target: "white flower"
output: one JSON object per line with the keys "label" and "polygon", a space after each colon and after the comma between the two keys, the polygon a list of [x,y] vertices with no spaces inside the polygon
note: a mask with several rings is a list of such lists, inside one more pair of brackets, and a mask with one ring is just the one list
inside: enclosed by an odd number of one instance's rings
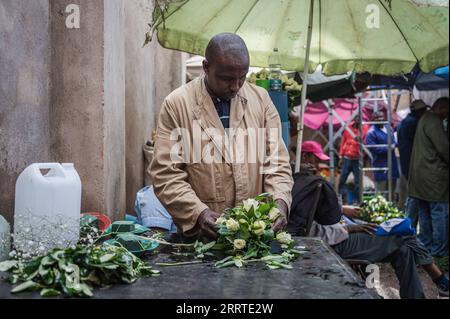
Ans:
{"label": "white flower", "polygon": [[237,250],[242,250],[246,245],[246,241],[242,239],[235,239],[233,243],[234,244],[234,248]]}
{"label": "white flower", "polygon": [[258,220],[253,223],[253,233],[258,236],[263,234],[266,226],[265,222],[260,220]]}
{"label": "white flower", "polygon": [[288,244],[292,242],[292,238],[290,234],[286,232],[281,232],[276,235],[276,237],[277,241],[281,244]]}
{"label": "white flower", "polygon": [[259,205],[259,202],[257,200],[253,199],[246,199],[248,200],[244,200],[243,203],[244,208],[248,213],[253,206],[254,210],[258,210],[257,209]]}
{"label": "white flower", "polygon": [[236,220],[232,219],[228,219],[226,222],[226,225],[227,229],[234,232],[239,230],[239,224]]}
{"label": "white flower", "polygon": [[226,221],[227,220],[223,217],[219,217],[216,221],[216,225],[224,224]]}
{"label": "white flower", "polygon": [[281,214],[279,209],[277,207],[273,207],[269,212],[269,218],[271,221],[275,221],[280,215]]}

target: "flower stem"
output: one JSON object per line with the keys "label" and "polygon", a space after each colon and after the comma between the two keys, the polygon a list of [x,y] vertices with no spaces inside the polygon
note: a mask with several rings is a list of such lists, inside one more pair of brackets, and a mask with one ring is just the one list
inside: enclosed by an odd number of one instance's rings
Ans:
{"label": "flower stem", "polygon": [[203,261],[199,260],[195,261],[184,262],[170,263],[155,263],[156,266],[180,266],[185,265],[196,264],[203,263]]}

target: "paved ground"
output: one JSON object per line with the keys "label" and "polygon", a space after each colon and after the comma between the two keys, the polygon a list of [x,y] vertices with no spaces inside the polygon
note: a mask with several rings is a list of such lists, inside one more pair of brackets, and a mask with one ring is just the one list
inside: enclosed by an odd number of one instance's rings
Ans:
{"label": "paved ground", "polygon": [[[400,299],[399,294],[399,285],[393,268],[388,264],[379,264],[380,270],[380,281],[381,287],[377,291],[379,295],[386,299]],[[449,299],[447,298],[439,297],[437,288],[428,275],[420,268],[419,273],[425,293],[427,299]]]}

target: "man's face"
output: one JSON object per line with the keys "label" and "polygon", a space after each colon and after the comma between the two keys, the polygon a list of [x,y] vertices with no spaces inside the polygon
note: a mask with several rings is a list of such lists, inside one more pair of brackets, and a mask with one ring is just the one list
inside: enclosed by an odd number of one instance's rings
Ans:
{"label": "man's face", "polygon": [[235,97],[244,83],[249,69],[249,65],[248,58],[230,54],[216,57],[214,62],[210,63],[206,60],[203,61],[203,66],[206,76],[206,80],[209,87],[213,94],[222,99],[228,100]]}
{"label": "man's face", "polygon": [[312,153],[303,153],[303,162],[304,164],[308,164],[315,168],[318,173],[320,170],[319,165],[321,160],[316,156]]}
{"label": "man's face", "polygon": [[436,113],[439,116],[441,120],[448,118],[449,112],[449,105],[442,105],[438,107],[437,106],[436,110],[433,110],[435,114]]}
{"label": "man's face", "polygon": [[[383,113],[379,113],[374,115],[372,120],[378,122],[380,122],[385,121],[385,117]],[[377,124],[376,126],[380,128],[384,127],[384,124]]]}

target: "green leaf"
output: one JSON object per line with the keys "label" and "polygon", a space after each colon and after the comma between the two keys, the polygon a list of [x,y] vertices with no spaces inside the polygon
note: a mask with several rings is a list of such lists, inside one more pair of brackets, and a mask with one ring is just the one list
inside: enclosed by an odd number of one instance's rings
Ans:
{"label": "green leaf", "polygon": [[221,265],[233,259],[235,257],[231,256],[229,256],[215,263],[216,267],[217,266]]}
{"label": "green leaf", "polygon": [[272,229],[268,229],[264,231],[264,236],[266,241],[267,240],[269,241],[274,239],[275,235],[274,236],[274,231]]}
{"label": "green leaf", "polygon": [[216,242],[214,241],[212,241],[206,244],[201,247],[201,251],[204,252],[208,251],[210,249],[215,246]]}
{"label": "green leaf", "polygon": [[258,210],[263,214],[268,213],[272,207],[272,205],[268,203],[266,204],[264,204],[260,206]]}
{"label": "green leaf", "polygon": [[13,294],[25,291],[35,291],[41,288],[41,285],[35,282],[30,280],[31,281],[27,281],[17,286],[11,290],[11,294],[12,292]]}
{"label": "green leaf", "polygon": [[106,254],[100,257],[99,260],[101,263],[105,263],[110,261],[116,257],[116,254],[114,253],[110,253],[112,254]]}
{"label": "green leaf", "polygon": [[55,289],[54,289],[45,288],[41,290],[40,295],[43,297],[53,297],[60,296],[61,292]]}
{"label": "green leaf", "polygon": [[41,265],[44,266],[50,266],[55,264],[57,262],[54,260],[49,256],[45,256],[41,261]]}
{"label": "green leaf", "polygon": [[81,290],[85,296],[92,297],[93,295],[91,288],[86,284],[82,283],[81,285],[80,283]]}
{"label": "green leaf", "polygon": [[243,263],[241,259],[239,258],[240,259],[235,259],[234,262],[235,266],[237,266],[239,268],[243,267]]}
{"label": "green leaf", "polygon": [[0,272],[5,272],[9,271],[14,268],[18,265],[18,262],[15,260],[8,260],[0,263]]}

